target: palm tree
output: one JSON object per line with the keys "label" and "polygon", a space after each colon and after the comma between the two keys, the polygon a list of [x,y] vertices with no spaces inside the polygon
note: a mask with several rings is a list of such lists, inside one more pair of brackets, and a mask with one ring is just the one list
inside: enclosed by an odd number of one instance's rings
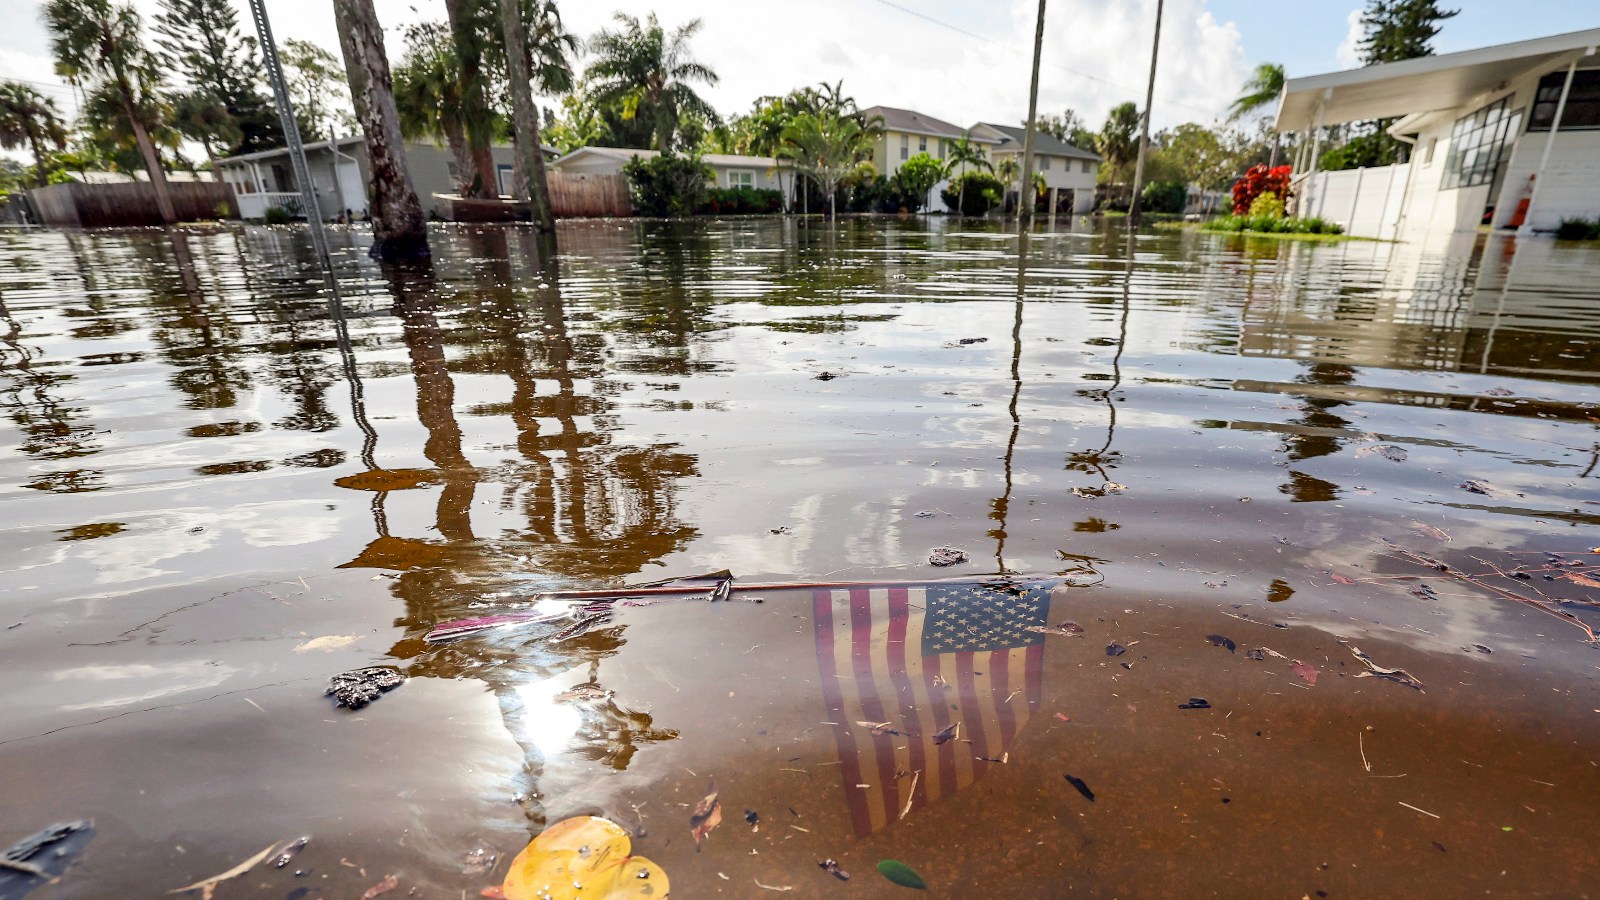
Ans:
{"label": "palm tree", "polygon": [[222,181],[216,147],[219,143],[224,152],[236,146],[245,138],[239,120],[231,114],[224,102],[207,91],[195,90],[174,97],[172,122],[177,131],[185,137],[201,144],[217,180]]}
{"label": "palm tree", "polygon": [[837,188],[850,179],[871,173],[872,167],[865,157],[870,155],[873,134],[852,117],[827,112],[818,114],[800,114],[782,132],[783,145],[778,152],[779,156],[793,160],[797,168],[815,179],[830,199],[831,216],[837,217]]}
{"label": "palm tree", "polygon": [[703,25],[698,18],[667,34],[652,12],[645,21],[619,12],[615,18],[621,27],[617,31],[602,30],[589,44],[597,59],[586,70],[594,100],[620,106],[623,119],[641,118],[650,123],[654,150],[672,149],[682,115],[696,112],[709,121],[717,121],[716,111],[689,86],[692,81],[714,86],[720,80],[715,72],[690,56],[688,41]]}
{"label": "palm tree", "polygon": [[484,64],[486,37],[494,32],[487,26],[494,23],[494,0],[444,0],[453,42],[461,98],[459,115],[464,127],[475,174],[472,180],[476,189],[463,192],[469,195],[499,197],[498,174],[491,148],[497,124],[495,112],[488,100],[488,69]]}
{"label": "palm tree", "polygon": [[513,121],[519,158],[524,172],[532,221],[539,231],[554,231],[554,224],[538,126],[540,114],[532,93],[530,65],[531,61],[521,0],[501,0],[501,17]]}
{"label": "palm tree", "polygon": [[1232,121],[1277,102],[1282,93],[1285,81],[1285,73],[1283,65],[1272,63],[1262,63],[1257,66],[1249,80],[1244,84],[1241,95],[1228,107],[1229,120]]}
{"label": "palm tree", "polygon": [[970,165],[977,169],[993,172],[993,167],[985,155],[982,147],[972,141],[968,130],[961,138],[950,145],[945,157],[947,171],[955,171],[959,165],[957,177],[958,197],[957,209],[961,209],[964,199],[964,194],[966,167]]}
{"label": "palm tree", "polygon": [[475,166],[467,144],[465,127],[461,117],[462,95],[453,39],[447,28],[437,23],[422,23],[406,30],[407,51],[393,74],[393,86],[401,133],[406,138],[428,137],[436,141],[443,140],[450,151],[455,167],[455,188],[458,194],[466,195],[473,179]]}
{"label": "palm tree", "polygon": [[113,6],[110,0],[48,0],[43,13],[58,73],[77,85],[89,80],[103,83],[122,107],[155,194],[162,221],[172,224],[177,218],[160,160],[148,129],[161,79],[159,63],[141,41],[139,13],[130,5]]}
{"label": "palm tree", "polygon": [[2,82],[0,86],[0,147],[12,151],[26,145],[34,155],[36,180],[43,187],[47,179],[45,168],[46,144],[54,144],[57,149],[65,148],[66,132],[53,101],[26,85],[18,82]]}
{"label": "palm tree", "polygon": [[[566,30],[555,0],[518,0],[520,28],[527,74],[536,95],[569,95],[576,86],[572,63],[581,48],[581,40]],[[540,185],[530,185],[530,158],[524,155],[518,144],[514,171],[515,194],[535,200],[535,190],[544,190],[545,183],[540,175]],[[510,76],[504,41],[505,33],[504,6],[495,33],[496,39],[492,46],[494,64],[503,74],[510,95]],[[538,125],[542,115],[535,101],[532,112],[534,134],[542,148],[543,139],[538,133]],[[508,96],[512,110],[513,137],[516,142],[514,96]],[[542,169],[542,154],[537,162]]]}
{"label": "palm tree", "polygon": [[363,130],[370,170],[374,243],[369,254],[383,260],[423,259],[429,256],[425,217],[410,176],[392,88],[391,76],[383,41],[383,33],[372,0],[334,0],[335,20],[356,115]]}

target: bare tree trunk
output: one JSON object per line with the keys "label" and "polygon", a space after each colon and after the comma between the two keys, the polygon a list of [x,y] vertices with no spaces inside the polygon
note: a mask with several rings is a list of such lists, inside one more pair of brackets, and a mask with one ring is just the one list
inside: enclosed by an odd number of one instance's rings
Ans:
{"label": "bare tree trunk", "polygon": [[454,187],[460,196],[468,196],[475,171],[475,163],[468,147],[464,130],[459,123],[452,123],[443,130],[455,169]]}
{"label": "bare tree trunk", "polygon": [[164,224],[173,224],[178,220],[169,192],[167,181],[156,150],[147,130],[133,106],[130,93],[124,90],[124,107],[134,134],[137,146],[153,188],[159,213]]}
{"label": "bare tree trunk", "polygon": [[370,168],[374,241],[370,255],[383,260],[423,259],[429,256],[425,216],[410,177],[392,91],[391,76],[373,0],[334,0],[334,10],[355,112],[363,130]]}
{"label": "bare tree trunk", "polygon": [[480,39],[473,27],[471,15],[475,3],[489,3],[493,0],[444,0],[458,61],[462,92],[461,117],[465,129],[468,145],[480,189],[476,196],[499,197],[498,174],[491,148],[493,120],[485,92],[482,74],[483,66]]}
{"label": "bare tree trunk", "polygon": [[35,174],[38,188],[46,186],[47,174],[45,168],[45,160],[44,151],[38,135],[30,131],[28,138],[35,161]]}
{"label": "bare tree trunk", "polygon": [[540,112],[532,96],[528,56],[519,0],[500,0],[502,28],[504,32],[513,120],[518,155],[525,175],[532,221],[537,230],[554,231],[554,218],[550,203],[539,130]]}
{"label": "bare tree trunk", "polygon": [[1163,0],[1157,0],[1156,16],[1149,79],[1141,132],[1129,210],[1129,225],[1136,228],[1140,223],[1143,179],[1149,144],[1149,135],[1154,86],[1157,68],[1161,22],[1163,11]]}

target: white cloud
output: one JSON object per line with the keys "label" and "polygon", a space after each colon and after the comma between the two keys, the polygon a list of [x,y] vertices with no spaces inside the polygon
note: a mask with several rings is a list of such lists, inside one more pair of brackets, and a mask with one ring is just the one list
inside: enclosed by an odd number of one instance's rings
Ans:
{"label": "white cloud", "polygon": [[1345,68],[1355,68],[1361,66],[1361,59],[1359,43],[1365,37],[1365,30],[1362,21],[1362,8],[1357,8],[1350,11],[1347,16],[1347,31],[1343,40],[1336,50],[1335,56],[1339,64]]}

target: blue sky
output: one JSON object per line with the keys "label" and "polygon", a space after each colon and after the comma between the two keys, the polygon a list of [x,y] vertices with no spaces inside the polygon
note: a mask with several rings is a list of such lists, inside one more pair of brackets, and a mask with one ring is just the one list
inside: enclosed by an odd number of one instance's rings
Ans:
{"label": "blue sky", "polygon": [[[910,107],[964,126],[982,120],[1016,123],[1026,114],[1029,55],[1037,0],[814,0],[803,3],[762,0],[558,0],[570,30],[585,36],[606,25],[617,9],[642,17],[654,10],[669,27],[700,17],[705,25],[693,43],[695,54],[723,76],[703,93],[725,114],[746,111],[755,97],[810,83],[840,81],[862,104]],[[1294,77],[1354,66],[1350,15],[1365,6],[1358,0],[1167,0],[1154,121],[1159,128],[1185,121],[1210,122],[1221,113],[1258,61],[1281,62]],[[1041,76],[1040,109],[1048,113],[1071,107],[1096,126],[1117,101],[1142,100],[1155,0],[1049,0],[1046,49]],[[1460,0],[1461,14],[1445,23],[1436,48],[1446,52],[1600,26],[1600,2],[1593,0]],[[54,76],[38,11],[42,0],[0,0],[0,77],[35,81],[70,111],[72,94]],[[267,0],[278,36],[314,40],[338,54],[329,0]],[[394,58],[402,51],[397,28],[420,19],[443,19],[443,0],[376,0]],[[158,0],[132,0],[148,19],[158,8]],[[248,27],[243,0],[233,0]]]}

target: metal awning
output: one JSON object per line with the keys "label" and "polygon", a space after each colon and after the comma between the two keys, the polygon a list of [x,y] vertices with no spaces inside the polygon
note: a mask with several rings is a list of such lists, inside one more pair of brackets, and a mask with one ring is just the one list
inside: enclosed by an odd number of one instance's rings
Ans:
{"label": "metal awning", "polygon": [[1324,125],[1402,116],[1434,110],[1454,109],[1487,92],[1505,89],[1518,79],[1564,65],[1600,46],[1600,27],[1543,38],[1287,80],[1279,105],[1275,126],[1280,131],[1302,131],[1320,121]]}

